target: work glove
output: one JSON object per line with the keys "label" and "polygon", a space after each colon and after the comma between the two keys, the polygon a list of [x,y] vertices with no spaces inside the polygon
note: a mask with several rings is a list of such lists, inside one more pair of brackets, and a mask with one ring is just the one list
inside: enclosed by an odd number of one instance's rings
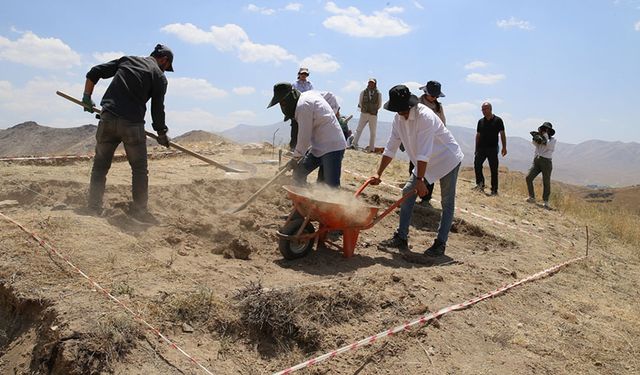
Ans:
{"label": "work glove", "polygon": [[93,106],[94,108],[95,104],[92,100],[90,94],[84,93],[83,95],[82,102],[84,105],[84,111],[91,113],[94,113]]}
{"label": "work glove", "polygon": [[165,147],[169,148],[169,139],[167,135],[166,136],[166,131],[163,132],[159,131],[157,137],[157,142],[161,145]]}

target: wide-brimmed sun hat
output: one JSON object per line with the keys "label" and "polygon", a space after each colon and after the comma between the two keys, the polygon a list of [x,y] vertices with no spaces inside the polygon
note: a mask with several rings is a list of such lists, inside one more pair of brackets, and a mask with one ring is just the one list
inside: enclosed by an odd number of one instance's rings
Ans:
{"label": "wide-brimmed sun hat", "polygon": [[273,88],[274,94],[270,102],[266,108],[269,108],[279,103],[289,95],[293,92],[293,87],[291,83],[285,82],[281,82],[275,84]]}
{"label": "wide-brimmed sun hat", "polygon": [[553,129],[553,125],[549,122],[545,122],[538,128],[546,128],[549,135],[550,136],[554,136],[555,134],[555,130]]}
{"label": "wide-brimmed sun hat", "polygon": [[396,85],[389,90],[389,99],[384,105],[384,109],[394,112],[403,112],[407,111],[418,103],[418,98],[412,94],[407,86],[403,85]]}
{"label": "wide-brimmed sun hat", "polygon": [[436,98],[441,97],[445,97],[445,95],[441,90],[441,84],[437,81],[428,81],[426,85],[419,88],[419,89],[424,91],[426,94]]}

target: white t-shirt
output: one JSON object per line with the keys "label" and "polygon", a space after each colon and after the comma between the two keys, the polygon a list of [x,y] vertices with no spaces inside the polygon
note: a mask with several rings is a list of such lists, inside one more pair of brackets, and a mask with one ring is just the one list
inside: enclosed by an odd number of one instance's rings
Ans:
{"label": "white t-shirt", "polygon": [[459,146],[452,135],[439,118],[433,111],[424,105],[419,103],[410,110],[408,120],[396,113],[392,125],[392,132],[384,151],[383,155],[393,158],[401,143],[404,145],[405,151],[415,166],[412,172],[415,176],[418,161],[428,162],[425,177],[428,182],[432,183],[448,174],[461,162],[464,156]]}
{"label": "white t-shirt", "polygon": [[298,135],[296,148],[294,152],[294,156],[303,156],[310,147],[310,153],[317,157],[320,157],[329,152],[344,150],[347,146],[344,135],[340,126],[337,118],[331,107],[318,91],[308,91],[301,94],[298,100],[295,112],[295,118],[298,124]]}

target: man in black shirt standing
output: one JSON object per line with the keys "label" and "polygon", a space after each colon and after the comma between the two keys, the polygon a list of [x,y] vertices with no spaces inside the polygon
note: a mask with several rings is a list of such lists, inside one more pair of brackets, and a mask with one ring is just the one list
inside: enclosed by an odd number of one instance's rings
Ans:
{"label": "man in black shirt standing", "polygon": [[124,145],[127,158],[132,170],[132,203],[129,210],[130,215],[142,221],[155,221],[147,210],[148,196],[148,177],[146,136],[144,126],[147,100],[151,99],[152,128],[158,133],[158,143],[169,148],[169,141],[166,134],[168,129],[165,123],[164,100],[168,82],[163,72],[172,71],[173,53],[168,47],[158,44],[149,57],[125,56],[109,62],[95,66],[87,73],[83,101],[86,106],[84,111],[93,112],[94,102],[90,99],[95,85],[99,79],[113,78],[101,101],[102,112],[96,135],[96,144],[95,155],[92,169],[88,199],[88,208],[91,214],[101,215],[107,174],[110,168],[114,153],[121,141]]}
{"label": "man in black shirt standing", "polygon": [[481,107],[484,117],[478,121],[475,145],[475,152],[474,165],[476,180],[475,190],[484,191],[485,183],[483,172],[483,163],[488,158],[491,174],[491,195],[498,195],[498,134],[500,134],[502,145],[501,153],[503,157],[507,155],[506,138],[504,124],[501,118],[492,113],[492,105],[488,102],[484,102]]}

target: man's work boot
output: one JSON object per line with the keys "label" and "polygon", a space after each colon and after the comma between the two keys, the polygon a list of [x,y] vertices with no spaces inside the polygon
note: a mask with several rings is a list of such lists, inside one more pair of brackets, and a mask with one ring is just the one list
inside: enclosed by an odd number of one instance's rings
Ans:
{"label": "man's work boot", "polygon": [[403,239],[399,237],[395,232],[393,236],[393,237],[389,239],[381,241],[378,245],[379,247],[390,248],[396,248],[403,252],[405,251],[409,251],[408,242],[406,239]]}
{"label": "man's work boot", "polygon": [[431,257],[437,257],[442,256],[445,254],[446,244],[437,239],[435,239],[433,245],[428,248],[424,253],[426,256]]}

